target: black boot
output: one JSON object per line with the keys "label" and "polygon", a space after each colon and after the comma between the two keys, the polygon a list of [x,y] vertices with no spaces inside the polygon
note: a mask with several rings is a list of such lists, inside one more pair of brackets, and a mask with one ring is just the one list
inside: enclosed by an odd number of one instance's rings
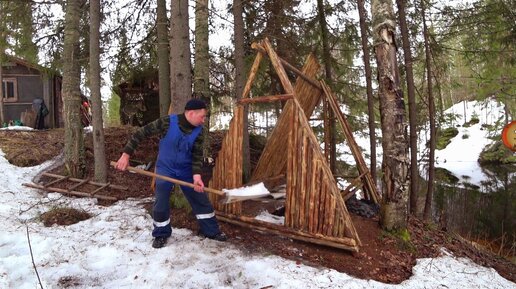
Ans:
{"label": "black boot", "polygon": [[199,230],[198,234],[200,237],[207,238],[218,241],[222,242],[227,241],[228,237],[224,233],[220,232],[212,236],[207,236],[200,231]]}
{"label": "black boot", "polygon": [[207,238],[222,242],[227,241],[228,237],[223,233],[221,233],[223,232],[219,233],[213,236]]}
{"label": "black boot", "polygon": [[165,246],[167,242],[168,237],[157,237],[153,240],[152,247],[155,248],[161,248]]}

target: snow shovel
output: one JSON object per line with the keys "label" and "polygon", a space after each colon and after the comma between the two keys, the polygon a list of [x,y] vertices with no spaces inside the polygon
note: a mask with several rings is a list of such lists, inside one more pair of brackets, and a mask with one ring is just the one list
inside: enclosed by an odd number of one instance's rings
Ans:
{"label": "snow shovel", "polygon": [[[220,200],[219,203],[224,204],[228,204],[234,202],[260,198],[270,195],[270,192],[265,187],[262,182],[252,186],[250,186],[241,188],[226,190],[227,189],[219,190],[207,187],[203,187],[205,192],[212,193],[224,197],[224,199]],[[148,176],[157,178],[174,183],[175,184],[189,187],[194,189],[194,184],[180,180],[158,174],[141,169],[129,166],[127,168],[128,171]],[[116,162],[112,161],[109,163],[113,166],[116,166]]]}

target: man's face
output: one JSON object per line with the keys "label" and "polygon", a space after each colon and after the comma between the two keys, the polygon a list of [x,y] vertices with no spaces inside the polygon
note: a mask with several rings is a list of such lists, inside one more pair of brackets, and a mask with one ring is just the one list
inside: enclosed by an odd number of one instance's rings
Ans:
{"label": "man's face", "polygon": [[205,120],[207,114],[207,110],[205,109],[199,109],[197,110],[190,110],[186,112],[188,121],[194,126],[199,126],[203,124]]}

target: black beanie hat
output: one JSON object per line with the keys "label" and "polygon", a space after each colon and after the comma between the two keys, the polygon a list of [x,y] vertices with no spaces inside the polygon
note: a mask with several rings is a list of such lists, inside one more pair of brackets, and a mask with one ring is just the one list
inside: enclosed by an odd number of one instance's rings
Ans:
{"label": "black beanie hat", "polygon": [[186,103],[185,107],[185,110],[191,110],[206,109],[206,106],[205,102],[200,99],[191,99]]}

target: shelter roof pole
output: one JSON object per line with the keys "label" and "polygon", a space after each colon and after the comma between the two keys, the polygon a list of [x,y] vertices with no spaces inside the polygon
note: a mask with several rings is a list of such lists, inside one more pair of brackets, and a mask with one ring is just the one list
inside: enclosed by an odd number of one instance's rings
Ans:
{"label": "shelter roof pole", "polygon": [[268,39],[266,38],[262,41],[264,46],[267,51],[272,64],[276,71],[286,93],[290,94],[294,93],[294,90],[290,81],[286,73],[284,68],[280,62],[277,55],[273,49]]}
{"label": "shelter roof pole", "polygon": [[[253,83],[257,73],[261,61],[263,57],[263,53],[259,50],[255,58],[249,74],[249,76],[243,91],[241,98],[248,98],[251,88],[252,83]],[[254,43],[253,42],[252,47],[256,44]]]}
{"label": "shelter roof pole", "polygon": [[[322,88],[318,82],[305,74],[294,66],[282,58],[278,56],[279,61],[283,64],[286,69],[292,72],[315,87],[321,89],[322,91]],[[262,53],[266,53],[266,51],[264,47],[256,43],[253,43],[252,48]]]}
{"label": "shelter roof pole", "polygon": [[250,98],[243,98],[238,100],[237,103],[238,104],[242,105],[252,103],[259,103],[281,101],[292,99],[294,97],[293,94],[282,94],[280,95],[275,95],[265,96]]}
{"label": "shelter roof pole", "polygon": [[340,123],[347,141],[348,145],[351,150],[356,163],[360,174],[364,179],[364,183],[366,188],[365,191],[366,198],[373,201],[378,205],[380,197],[377,191],[369,171],[356,142],[352,134],[351,129],[345,117],[339,108],[335,97],[328,86],[324,81],[320,81],[322,87],[324,91],[324,95],[337,118]]}

